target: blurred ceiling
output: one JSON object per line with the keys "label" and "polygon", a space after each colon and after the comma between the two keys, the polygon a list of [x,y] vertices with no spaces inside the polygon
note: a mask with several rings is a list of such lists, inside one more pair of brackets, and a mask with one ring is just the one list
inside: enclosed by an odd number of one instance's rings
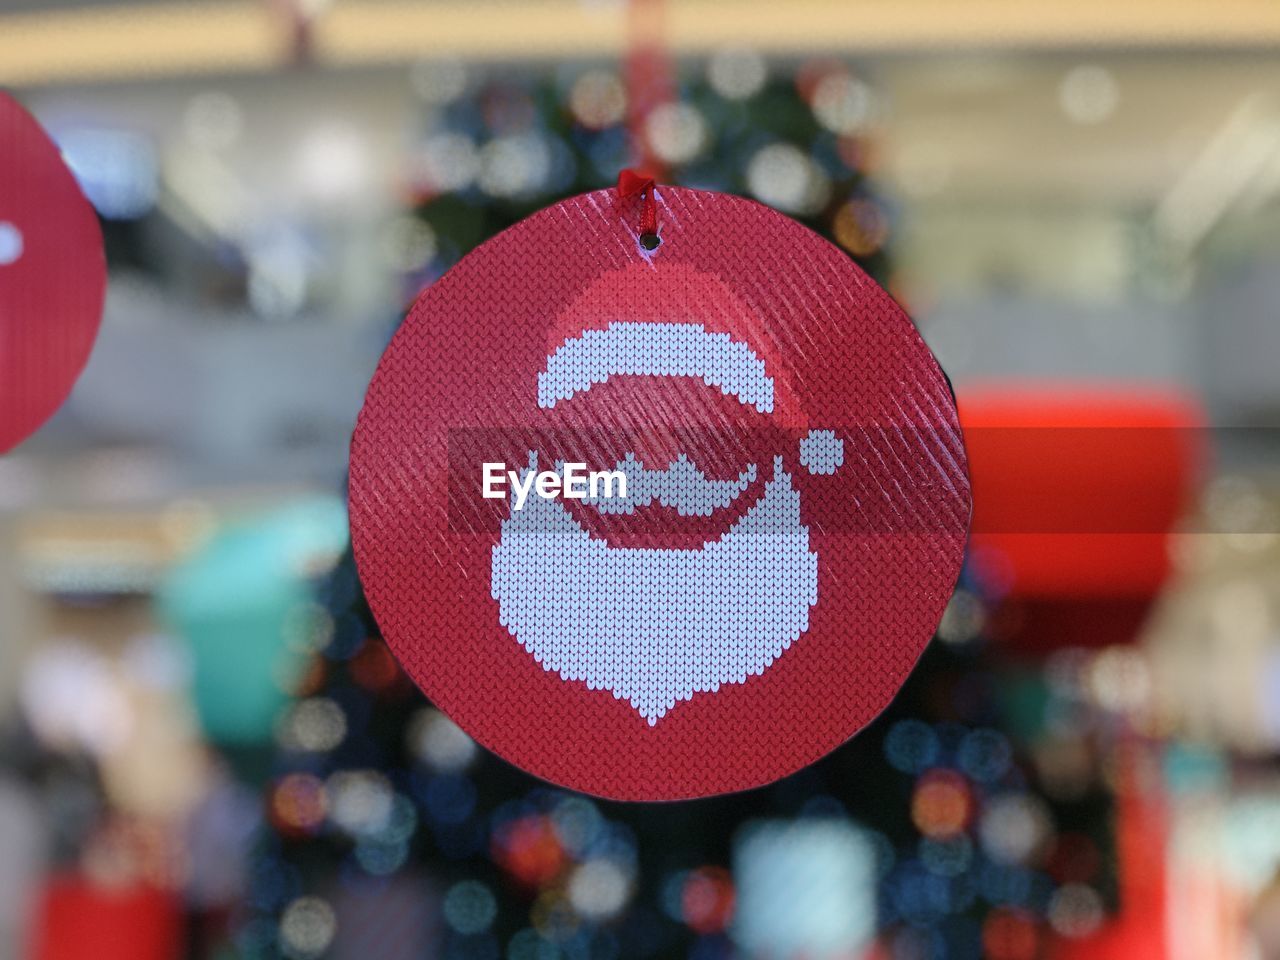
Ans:
{"label": "blurred ceiling", "polygon": [[[737,43],[777,55],[827,52],[857,55],[886,96],[884,171],[916,202],[1056,205],[1153,211],[1196,244],[1229,206],[1266,202],[1280,183],[1280,4],[1271,0],[1125,0],[787,0],[665,0],[666,34],[675,52],[693,55]],[[406,62],[441,54],[487,61],[622,55],[631,21],[621,0],[189,0],[142,0],[124,4],[98,0],[5,0],[11,13],[0,14],[0,83],[44,96],[63,88],[83,100],[86,82],[103,94],[137,80],[153,91],[199,90],[211,83],[258,89],[255,79],[271,74],[273,88],[310,87],[322,74],[303,65],[345,67],[322,75],[347,75],[344,88],[387,91]]]}
{"label": "blurred ceiling", "polygon": [[[332,64],[373,64],[443,54],[477,58],[520,58],[617,55],[625,49],[633,22],[627,4],[618,0],[225,0],[107,2],[103,0],[6,0],[6,13],[0,15],[0,85],[18,86],[84,80],[269,68],[301,56]],[[1216,0],[1212,3],[1165,0],[871,0],[855,3],[843,0],[665,0],[665,33],[677,54],[701,53],[723,45],[743,44],[777,55],[826,51],[855,53],[1013,49],[1273,49],[1280,40],[1280,5],[1268,0]]]}
{"label": "blurred ceiling", "polygon": [[[1202,179],[1227,180],[1235,192],[1274,191],[1280,178],[1280,61],[1275,56],[1247,53],[1121,54],[1100,52],[1066,54],[888,58],[875,67],[879,85],[891,98],[888,124],[889,166],[898,176],[922,181],[907,193],[959,193],[966,199],[1001,205],[1023,202],[1077,210],[1082,204],[1139,210],[1160,205],[1180,183],[1193,190]],[[1213,169],[1199,171],[1207,157]]]}

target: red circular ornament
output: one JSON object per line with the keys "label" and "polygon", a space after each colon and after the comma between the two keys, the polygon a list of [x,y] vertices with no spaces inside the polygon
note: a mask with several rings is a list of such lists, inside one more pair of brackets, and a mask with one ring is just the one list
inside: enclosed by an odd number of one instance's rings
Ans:
{"label": "red circular ornament", "polygon": [[833,244],[765,206],[727,195],[662,186],[656,190],[660,245],[649,251],[638,230],[644,198],[597,190],[542,210],[482,245],[424,292],[380,361],[353,437],[349,499],[355,557],[372,610],[392,650],[421,689],[480,743],[534,775],[596,795],[633,801],[691,798],[759,786],[801,769],[847,740],[886,707],[928,643],[959,573],[971,511],[966,459],[952,395],[942,371],[902,309]]}
{"label": "red circular ornament", "polygon": [[8,451],[40,427],[65,400],[87,360],[99,327],[107,272],[98,220],[56,147],[35,120],[11,97],[0,91],[0,453]]}

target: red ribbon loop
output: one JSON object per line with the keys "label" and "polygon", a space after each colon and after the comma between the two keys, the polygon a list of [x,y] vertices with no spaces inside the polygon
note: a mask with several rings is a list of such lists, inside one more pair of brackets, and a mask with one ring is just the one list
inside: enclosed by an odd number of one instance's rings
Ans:
{"label": "red ribbon loop", "polygon": [[639,227],[641,235],[657,235],[656,182],[654,178],[628,168],[621,171],[618,178],[617,189],[620,198],[627,198],[638,195],[642,198],[641,218]]}

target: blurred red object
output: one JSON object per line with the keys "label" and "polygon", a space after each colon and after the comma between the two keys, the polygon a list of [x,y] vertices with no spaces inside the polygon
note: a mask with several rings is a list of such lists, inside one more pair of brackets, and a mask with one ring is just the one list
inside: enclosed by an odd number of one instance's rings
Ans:
{"label": "blurred red object", "polygon": [[958,405],[969,458],[974,504],[971,546],[979,575],[990,579],[997,593],[1016,599],[1125,601],[1151,599],[1169,571],[1168,536],[1193,499],[1205,466],[1204,414],[1195,397],[1173,389],[1029,384],[993,384],[973,386],[960,393]]}
{"label": "blurred red object", "polygon": [[684,883],[681,893],[681,908],[684,921],[692,929],[700,934],[711,934],[720,932],[726,929],[732,917],[735,895],[732,879],[728,872],[719,867],[707,866],[691,871]]}
{"label": "blurred red object", "polygon": [[1034,960],[1041,953],[1041,937],[1037,923],[1031,915],[1016,909],[1000,908],[989,913],[983,923],[982,932],[984,955],[992,960]]}
{"label": "blurred red object", "polygon": [[106,288],[106,264],[98,218],[63,158],[60,149],[18,101],[0,89],[0,454],[8,451],[41,426],[65,401],[89,356],[98,331]]}
{"label": "blurred red object", "polygon": [[1082,938],[1058,938],[1047,954],[1047,960],[1165,960],[1169,955],[1167,936],[1168,881],[1166,867],[1169,838],[1169,809],[1158,774],[1153,767],[1157,761],[1132,739],[1122,744],[1116,751],[1117,807],[1116,848],[1119,876],[1119,913],[1092,935]]}
{"label": "blurred red object", "polygon": [[109,887],[94,883],[80,874],[64,874],[50,879],[41,894],[29,955],[32,960],[81,960],[90,956],[96,960],[175,960],[182,954],[182,913],[177,897],[172,893],[149,887]]}
{"label": "blurred red object", "polygon": [[1203,411],[1196,398],[1174,389],[1030,384],[989,384],[970,387],[960,395],[958,405],[968,451],[974,503],[971,553],[976,572],[993,594],[1005,602],[991,627],[1000,641],[1041,649],[1130,643],[1137,636],[1152,600],[1170,572],[1169,535],[1193,499],[1203,476],[1207,456]]}
{"label": "blurred red object", "polygon": [[521,885],[534,889],[548,886],[561,876],[569,863],[569,856],[562,844],[551,820],[542,815],[530,815],[503,825],[494,832],[493,853],[497,862]]}

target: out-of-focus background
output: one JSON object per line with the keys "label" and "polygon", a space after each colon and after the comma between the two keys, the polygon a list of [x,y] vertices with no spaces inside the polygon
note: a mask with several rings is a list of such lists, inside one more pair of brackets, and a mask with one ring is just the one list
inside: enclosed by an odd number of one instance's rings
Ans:
{"label": "out-of-focus background", "polygon": [[[1229,958],[1280,958],[1280,464],[1275,433],[1280,401],[1280,11],[1271,0],[945,0],[632,0],[135,0],[6,0],[0,11],[0,79],[51,133],[102,219],[111,276],[100,340],[69,402],[44,429],[0,460],[0,958],[605,958]],[[603,186],[643,157],[669,182],[742,192],[827,234],[904,302],[953,380],[969,433],[979,517],[970,564],[931,649],[887,715],[824,762],[775,786],[735,797],[666,807],[606,803],[552,789],[486,754],[410,686],[377,635],[349,561],[342,493],[349,432],[380,351],[416,293],[483,238],[559,197]]]}

